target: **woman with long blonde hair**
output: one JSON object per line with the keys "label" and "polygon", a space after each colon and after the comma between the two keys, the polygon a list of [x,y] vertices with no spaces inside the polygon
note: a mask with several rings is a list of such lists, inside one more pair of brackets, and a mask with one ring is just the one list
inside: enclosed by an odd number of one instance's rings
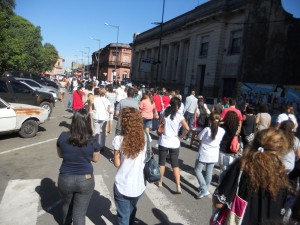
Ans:
{"label": "woman with long blonde hair", "polygon": [[[223,179],[214,194],[214,206],[217,208],[223,208],[226,204],[229,208],[232,203],[233,199],[236,194],[243,199],[248,202],[243,219],[242,224],[269,224],[270,222],[281,223],[285,212],[284,208],[289,188],[290,188],[289,183],[284,164],[282,162],[281,158],[288,150],[288,143],[287,139],[282,131],[274,128],[270,128],[258,132],[255,136],[254,140],[244,152],[243,156],[232,163],[226,172]],[[237,181],[241,172],[240,182]],[[238,187],[238,194],[236,192]]]}
{"label": "woman with long blonde hair", "polygon": [[118,224],[133,224],[135,216],[137,210],[136,206],[139,199],[143,193],[146,187],[143,173],[146,150],[146,135],[151,136],[144,132],[142,116],[139,110],[134,108],[122,108],[121,129],[121,134],[115,137],[112,144],[114,148],[114,165],[118,168],[114,185],[114,198],[116,203],[117,211]]}

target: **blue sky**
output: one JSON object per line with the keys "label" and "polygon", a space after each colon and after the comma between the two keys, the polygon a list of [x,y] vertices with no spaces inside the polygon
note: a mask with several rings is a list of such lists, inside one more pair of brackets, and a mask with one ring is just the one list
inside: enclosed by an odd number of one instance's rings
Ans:
{"label": "blue sky", "polygon": [[[78,64],[82,62],[82,51],[87,53],[83,55],[85,65],[88,61],[88,50],[90,54],[98,49],[99,42],[89,38],[93,37],[101,40],[100,45],[101,48],[110,43],[115,43],[117,38],[117,29],[109,26],[105,26],[105,22],[110,24],[119,26],[119,43],[131,43],[135,32],[141,33],[154,27],[152,23],[161,21],[162,13],[163,0],[84,0],[16,0],[16,4],[15,13],[25,18],[36,26],[40,26],[43,39],[43,43],[47,42],[53,44],[58,51],[59,55],[65,59],[64,68],[70,68],[72,61],[78,60]],[[208,1],[209,0],[165,0],[164,22],[185,13]],[[283,7],[296,17],[300,18],[300,0],[282,0]],[[89,61],[91,64],[91,55]]]}

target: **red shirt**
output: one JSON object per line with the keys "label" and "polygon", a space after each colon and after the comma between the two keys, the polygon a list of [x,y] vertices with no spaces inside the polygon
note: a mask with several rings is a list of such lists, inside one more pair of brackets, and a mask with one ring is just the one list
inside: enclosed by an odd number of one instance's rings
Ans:
{"label": "red shirt", "polygon": [[164,105],[164,109],[169,105],[170,101],[171,100],[169,96],[164,96],[166,95],[162,96],[162,100]]}
{"label": "red shirt", "polygon": [[161,112],[162,110],[162,101],[161,96],[160,96],[156,94],[154,94],[153,99],[154,102],[156,107],[157,112]]}
{"label": "red shirt", "polygon": [[82,98],[84,96],[84,92],[83,91],[79,92],[81,93],[81,97],[76,90],[75,92],[74,90],[73,95],[73,100],[72,107],[74,110],[78,110],[84,107],[83,105]]}
{"label": "red shirt", "polygon": [[229,111],[233,111],[236,112],[239,119],[239,121],[243,121],[243,117],[240,110],[237,109],[232,107],[228,107],[230,108],[224,108],[222,111],[222,112],[220,116],[223,121],[225,117],[227,112]]}

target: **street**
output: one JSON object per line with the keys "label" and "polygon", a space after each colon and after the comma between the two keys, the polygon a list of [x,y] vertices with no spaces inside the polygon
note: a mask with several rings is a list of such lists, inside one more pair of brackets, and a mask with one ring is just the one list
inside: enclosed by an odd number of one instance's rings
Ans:
{"label": "street", "polygon": [[[56,140],[61,132],[67,130],[71,123],[70,114],[67,110],[68,93],[64,102],[57,102],[50,120],[40,125],[38,134],[35,138],[25,139],[19,137],[18,133],[4,135],[0,136],[0,160],[1,170],[0,177],[1,181],[0,186],[1,197],[0,212],[0,224],[11,225],[51,225],[59,224],[61,220],[61,208],[62,204],[57,189],[57,178],[61,161],[56,152]],[[159,188],[154,184],[147,184],[147,188],[137,205],[136,224],[180,224],[185,225],[208,224],[212,209],[211,196],[199,200],[195,199],[198,191],[198,182],[194,174],[194,165],[197,148],[188,149],[186,143],[182,142],[179,159],[180,161],[182,194],[175,194],[176,186],[170,165],[167,161],[165,176],[163,180],[163,187]],[[111,143],[114,136],[110,133],[106,140],[106,150],[102,153],[99,161],[93,165],[96,185],[87,213],[86,224],[116,224],[116,210],[113,197],[113,186],[116,169],[109,160],[113,156]],[[157,136],[152,132],[152,145],[156,158],[158,157],[156,148]],[[210,190],[211,194],[215,187],[211,184]]]}

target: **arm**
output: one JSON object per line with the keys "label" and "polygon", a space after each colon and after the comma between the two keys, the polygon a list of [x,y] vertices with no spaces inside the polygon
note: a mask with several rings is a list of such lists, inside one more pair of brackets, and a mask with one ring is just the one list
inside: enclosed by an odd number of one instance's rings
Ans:
{"label": "arm", "polygon": [[114,166],[118,168],[120,166],[121,162],[121,160],[120,151],[116,150],[114,150]]}
{"label": "arm", "polygon": [[60,147],[57,147],[57,153],[59,158],[63,158],[63,155],[61,150]]}
{"label": "arm", "polygon": [[181,136],[180,135],[181,140],[184,136],[185,138],[185,136],[189,131],[190,130],[188,125],[185,119],[184,118],[181,122],[181,123],[184,128],[184,130]]}
{"label": "arm", "polygon": [[213,202],[213,207],[217,208],[218,209],[223,208],[225,205],[220,202],[219,201],[217,197],[215,196],[214,195],[212,200]]}
{"label": "arm", "polygon": [[100,157],[100,152],[95,152],[93,153],[92,162],[96,163],[99,159]]}

